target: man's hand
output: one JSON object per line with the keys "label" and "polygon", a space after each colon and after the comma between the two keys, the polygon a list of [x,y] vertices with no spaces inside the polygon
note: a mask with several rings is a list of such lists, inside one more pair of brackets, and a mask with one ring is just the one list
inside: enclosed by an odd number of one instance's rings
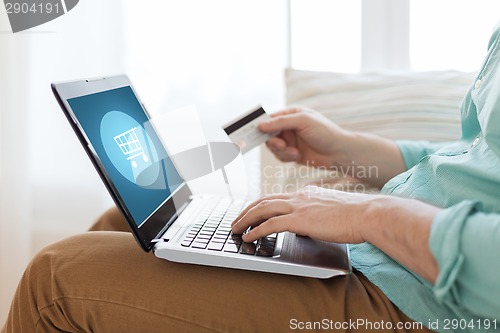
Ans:
{"label": "man's hand", "polygon": [[276,195],[262,198],[249,205],[235,220],[232,227],[234,233],[243,233],[249,226],[254,228],[243,236],[244,242],[250,242],[273,233],[287,231],[320,240],[343,243],[360,243],[365,241],[361,233],[361,223],[366,220],[365,216],[369,203],[375,196],[365,194],[351,193],[323,189],[319,187],[309,186],[297,192],[290,194]]}
{"label": "man's hand", "polygon": [[344,130],[320,114],[311,110],[299,108],[291,108],[286,110],[272,114],[272,119],[259,124],[259,128],[265,133],[281,132],[278,136],[268,140],[267,145],[277,158],[284,162],[295,162],[305,165],[327,168],[338,171],[380,188],[390,179],[396,175],[407,170],[398,147],[393,141],[373,135],[353,132]]}
{"label": "man's hand", "polygon": [[296,108],[290,108],[271,115],[272,119],[266,122],[262,122],[259,127],[263,132],[270,133],[280,131],[279,135],[267,141],[267,145],[277,158],[284,162],[295,162],[306,165],[326,167],[329,168],[336,165],[336,163],[345,159],[345,155],[342,149],[342,144],[346,139],[348,132],[343,130],[339,127],[317,112],[308,109]]}
{"label": "man's hand", "polygon": [[369,242],[406,267],[433,283],[438,275],[438,266],[428,246],[432,221],[440,209],[431,205],[415,200],[381,195],[350,193],[309,186],[295,193],[270,196],[258,200],[249,205],[233,222],[232,229],[234,233],[242,233],[250,227],[253,228],[242,237],[245,242],[250,242],[273,233],[287,231],[320,240],[342,243],[354,243]]}

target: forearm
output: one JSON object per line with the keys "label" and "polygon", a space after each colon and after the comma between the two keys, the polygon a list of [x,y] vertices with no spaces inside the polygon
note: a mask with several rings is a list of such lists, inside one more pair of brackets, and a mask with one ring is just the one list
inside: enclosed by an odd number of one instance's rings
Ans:
{"label": "forearm", "polygon": [[432,220],[441,209],[416,200],[385,196],[376,196],[369,204],[360,224],[361,232],[365,241],[369,242],[406,267],[434,284],[439,272],[438,265],[429,248],[429,240]]}
{"label": "forearm", "polygon": [[340,165],[340,167],[346,169],[355,167],[352,171],[354,176],[375,186],[380,188],[390,179],[406,170],[406,167],[399,149],[394,141],[374,135],[363,133],[351,132],[347,132],[342,149],[344,151],[342,159],[337,161]]}

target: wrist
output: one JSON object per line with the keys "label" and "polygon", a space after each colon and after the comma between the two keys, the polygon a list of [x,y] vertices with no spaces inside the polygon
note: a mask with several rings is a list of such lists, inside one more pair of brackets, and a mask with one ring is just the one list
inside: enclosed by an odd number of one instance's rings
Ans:
{"label": "wrist", "polygon": [[397,198],[384,195],[368,195],[371,197],[364,201],[364,207],[362,207],[362,212],[359,216],[358,227],[359,232],[364,242],[373,243],[379,233],[384,230],[384,223],[390,220],[388,217],[395,206],[395,201]]}
{"label": "wrist", "polygon": [[354,159],[353,152],[355,152],[355,149],[357,133],[342,129],[343,128],[337,128],[334,132],[334,139],[332,140],[332,144],[330,158],[330,167],[352,167]]}
{"label": "wrist", "polygon": [[[441,209],[417,200],[385,195],[370,195],[373,197],[366,201],[361,220],[359,226],[360,234],[365,242],[378,243],[380,239],[394,233],[395,227],[404,225],[406,231],[411,230],[409,234],[405,232],[405,236],[411,235],[412,231],[416,233],[419,228],[429,229],[435,216]],[[402,234],[398,236],[405,239]]]}

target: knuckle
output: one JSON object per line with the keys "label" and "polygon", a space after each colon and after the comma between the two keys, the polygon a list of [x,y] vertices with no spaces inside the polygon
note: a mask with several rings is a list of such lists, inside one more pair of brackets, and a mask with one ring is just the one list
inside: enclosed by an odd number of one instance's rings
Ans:
{"label": "knuckle", "polygon": [[301,219],[306,217],[309,212],[309,207],[306,205],[299,205],[295,210],[296,215],[300,217]]}
{"label": "knuckle", "polygon": [[277,217],[272,217],[267,220],[265,226],[267,235],[268,234],[270,234],[274,232],[279,232],[283,231],[283,230],[282,226],[280,229],[280,222],[281,220]]}
{"label": "knuckle", "polygon": [[257,206],[259,208],[263,208],[267,207],[270,203],[270,200],[268,199],[263,199],[262,202],[261,200]]}
{"label": "knuckle", "polygon": [[266,212],[271,204],[272,204],[272,200],[268,198],[265,198],[259,202],[255,207],[255,211],[257,216],[261,217],[266,214]]}
{"label": "knuckle", "polygon": [[296,116],[298,120],[302,122],[307,121],[310,117],[309,113],[304,111],[303,112],[297,113]]}
{"label": "knuckle", "polygon": [[303,198],[309,196],[311,192],[310,186],[306,186],[302,188],[297,192],[299,198]]}
{"label": "knuckle", "polygon": [[294,233],[298,233],[299,229],[297,223],[297,219],[292,217],[291,217],[287,226],[287,230],[290,232]]}
{"label": "knuckle", "polygon": [[301,190],[302,193],[306,195],[310,195],[317,192],[318,191],[318,187],[313,185],[305,185]]}
{"label": "knuckle", "polygon": [[267,225],[270,227],[275,227],[278,222],[278,221],[277,217],[270,217],[267,221]]}
{"label": "knuckle", "polygon": [[303,187],[303,190],[307,192],[308,191],[312,191],[312,189],[316,186],[311,185],[307,185]]}
{"label": "knuckle", "polygon": [[316,111],[311,108],[307,107],[303,107],[302,112],[303,110],[304,115],[305,114],[311,115],[317,113]]}

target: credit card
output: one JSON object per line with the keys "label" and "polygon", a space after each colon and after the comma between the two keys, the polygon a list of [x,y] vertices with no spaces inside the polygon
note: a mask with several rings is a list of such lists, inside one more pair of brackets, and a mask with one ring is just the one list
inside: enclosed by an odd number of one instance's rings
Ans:
{"label": "credit card", "polygon": [[269,139],[277,135],[280,132],[268,133],[264,133],[258,128],[258,124],[263,121],[269,120],[271,117],[267,114],[263,108],[259,106],[257,109],[252,110],[223,126],[223,129],[229,137],[231,141],[239,146],[243,154],[260,145]]}

